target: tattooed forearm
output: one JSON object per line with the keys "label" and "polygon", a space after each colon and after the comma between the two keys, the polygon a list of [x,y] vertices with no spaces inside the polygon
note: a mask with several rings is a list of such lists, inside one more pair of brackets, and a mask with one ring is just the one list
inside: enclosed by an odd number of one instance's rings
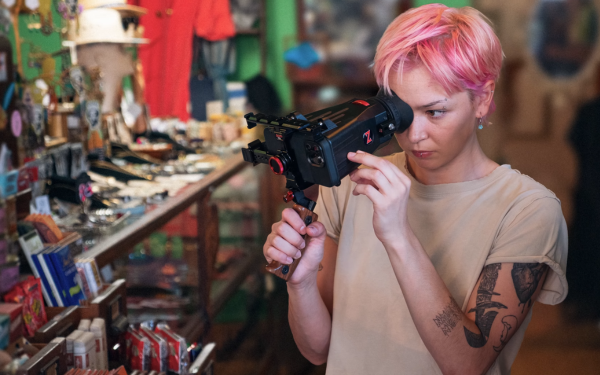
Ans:
{"label": "tattooed forearm", "polygon": [[489,334],[494,320],[498,312],[492,311],[484,312],[488,309],[507,309],[505,305],[491,300],[494,295],[499,295],[494,290],[498,277],[498,273],[501,268],[501,264],[492,264],[485,267],[483,271],[483,275],[477,291],[476,303],[476,307],[470,310],[469,313],[474,311],[476,315],[475,322],[481,333],[476,333],[471,331],[464,327],[465,336],[468,343],[471,347],[478,348],[483,347],[489,339]]}
{"label": "tattooed forearm", "polygon": [[448,336],[450,332],[454,329],[458,322],[461,321],[462,316],[462,312],[460,308],[452,297],[450,299],[450,303],[445,307],[441,313],[436,316],[433,320],[437,326],[441,329],[444,335]]}
{"label": "tattooed forearm", "polygon": [[523,304],[523,312],[526,305],[530,307],[532,303],[531,298],[536,290],[539,283],[547,267],[547,265],[539,263],[514,263],[511,273],[517,296],[520,302],[519,305]]}
{"label": "tattooed forearm", "polygon": [[508,315],[503,317],[501,321],[504,325],[502,333],[500,339],[500,345],[493,347],[496,352],[500,352],[504,347],[508,341],[508,336],[510,332],[513,328],[517,327],[518,322],[517,318],[513,315]]}

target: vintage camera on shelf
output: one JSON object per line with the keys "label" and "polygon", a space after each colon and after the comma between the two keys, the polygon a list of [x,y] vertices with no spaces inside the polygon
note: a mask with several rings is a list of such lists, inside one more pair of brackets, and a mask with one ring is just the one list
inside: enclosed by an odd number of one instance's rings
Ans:
{"label": "vintage camera on shelf", "polygon": [[[365,99],[353,99],[344,103],[323,109],[304,116],[295,112],[285,117],[250,113],[245,116],[249,130],[257,125],[265,126],[264,135],[265,141],[255,140],[242,150],[244,160],[255,165],[260,163],[268,164],[274,174],[286,176],[288,193],[283,197],[287,203],[292,200],[296,203],[293,207],[307,225],[317,220],[317,215],[312,212],[316,203],[305,196],[303,190],[315,184],[330,187],[339,185],[342,179],[359,165],[348,160],[347,153],[359,151],[371,153],[384,146],[389,142],[395,132],[404,132],[411,124],[414,116],[411,107],[392,92],[389,96],[381,90],[376,97]],[[286,280],[290,277],[297,265],[298,259],[288,266],[273,260],[267,267],[268,271]]]}

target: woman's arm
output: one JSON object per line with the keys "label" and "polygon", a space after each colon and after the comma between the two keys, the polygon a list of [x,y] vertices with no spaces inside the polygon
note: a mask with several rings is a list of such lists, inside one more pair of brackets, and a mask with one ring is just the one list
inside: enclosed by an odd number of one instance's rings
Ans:
{"label": "woman's arm", "polygon": [[488,265],[483,270],[468,303],[464,314],[437,273],[429,258],[415,238],[409,242],[386,248],[415,325],[423,341],[444,374],[484,374],[491,366],[503,348],[525,319],[532,303],[540,292],[548,268],[545,264],[534,263],[530,264],[502,263]]}
{"label": "woman's arm", "polygon": [[386,249],[412,318],[423,341],[444,374],[481,374],[486,372],[523,321],[542,284],[541,280],[547,271],[547,266],[538,264],[493,264],[485,267],[471,296],[465,314],[451,295],[407,221],[407,205],[411,182],[397,167],[388,161],[365,153],[349,153],[349,160],[371,167],[354,170],[349,177],[357,184],[352,194],[367,196],[374,204],[373,224],[375,233]]}
{"label": "woman's arm", "polygon": [[323,269],[319,272],[317,277],[310,278],[301,284],[292,284],[288,283],[289,307],[288,319],[296,343],[301,353],[312,363],[318,365],[326,362],[328,354],[331,334],[331,318],[333,299],[333,281],[337,251],[337,245],[331,238],[326,237],[324,249],[324,256],[322,261]]}
{"label": "woman's arm", "polygon": [[[297,212],[291,209],[285,209],[282,214],[282,220],[274,224],[263,248],[263,252],[268,262],[275,259],[283,264],[290,264],[293,259],[301,258],[295,271],[288,281],[287,285],[289,297],[289,322],[296,342],[302,354],[310,361],[315,364],[320,364],[326,361],[329,349],[329,343],[331,331],[331,310],[333,295],[333,276],[337,251],[337,245],[331,238],[327,237],[324,225],[319,222],[315,222],[306,227]],[[308,239],[305,243],[303,237],[306,233]],[[319,264],[323,264],[323,270],[319,271]],[[302,255],[300,249],[305,249]]]}

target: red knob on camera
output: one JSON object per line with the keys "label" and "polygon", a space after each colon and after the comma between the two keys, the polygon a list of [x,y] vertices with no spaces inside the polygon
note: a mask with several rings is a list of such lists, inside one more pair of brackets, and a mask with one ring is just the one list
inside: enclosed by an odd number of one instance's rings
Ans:
{"label": "red knob on camera", "polygon": [[282,175],[285,171],[285,166],[283,161],[278,157],[271,157],[269,160],[269,165],[272,171],[277,175]]}

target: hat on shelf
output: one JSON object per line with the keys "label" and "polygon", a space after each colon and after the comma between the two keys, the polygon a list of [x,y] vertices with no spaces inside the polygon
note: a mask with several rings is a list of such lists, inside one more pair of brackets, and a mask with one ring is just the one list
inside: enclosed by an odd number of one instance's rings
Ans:
{"label": "hat on shelf", "polygon": [[75,40],[76,45],[81,45],[95,43],[111,43],[134,44],[141,44],[148,43],[148,39],[142,38],[133,38],[127,36],[123,27],[121,17],[117,10],[106,8],[95,8],[82,11],[79,17],[79,32]]}
{"label": "hat on shelf", "polygon": [[128,4],[126,0],[80,0],[80,4],[81,4],[84,10],[99,8],[103,8],[114,9],[118,11],[124,17],[139,17],[147,13],[147,9],[142,7]]}

